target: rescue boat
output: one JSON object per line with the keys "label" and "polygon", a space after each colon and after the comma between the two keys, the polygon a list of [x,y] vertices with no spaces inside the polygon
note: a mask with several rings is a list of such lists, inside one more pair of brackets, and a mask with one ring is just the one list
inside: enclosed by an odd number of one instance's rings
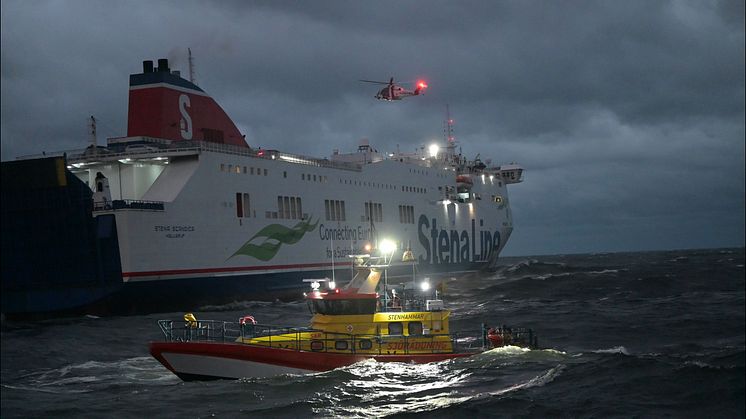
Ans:
{"label": "rescue boat", "polygon": [[[284,374],[299,374],[327,371],[371,358],[379,362],[427,363],[470,356],[501,346],[537,347],[538,336],[529,328],[491,327],[482,324],[472,330],[452,331],[449,326],[451,311],[444,307],[442,284],[432,287],[427,277],[417,283],[414,277],[406,283],[390,286],[386,271],[391,265],[393,250],[381,256],[352,255],[355,276],[346,286],[338,288],[332,279],[305,279],[311,286],[305,297],[313,316],[309,327],[288,327],[257,323],[253,316],[245,316],[235,321],[199,320],[190,312],[181,320],[160,320],[158,324],[165,337],[164,341],[150,342],[150,352],[158,361],[184,381],[262,377]],[[416,262],[409,251],[405,251],[401,264],[411,264],[414,274]]]}

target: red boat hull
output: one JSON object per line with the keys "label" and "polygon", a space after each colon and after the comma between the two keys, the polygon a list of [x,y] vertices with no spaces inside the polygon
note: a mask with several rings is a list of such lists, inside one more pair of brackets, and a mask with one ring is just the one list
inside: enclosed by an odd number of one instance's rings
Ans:
{"label": "red boat hull", "polygon": [[248,377],[261,377],[291,373],[297,374],[326,371],[345,366],[371,358],[381,362],[426,363],[474,355],[471,353],[413,354],[376,355],[298,351],[293,349],[273,348],[241,344],[197,342],[152,342],[150,346],[150,353],[167,368],[185,381],[228,378],[233,379]]}

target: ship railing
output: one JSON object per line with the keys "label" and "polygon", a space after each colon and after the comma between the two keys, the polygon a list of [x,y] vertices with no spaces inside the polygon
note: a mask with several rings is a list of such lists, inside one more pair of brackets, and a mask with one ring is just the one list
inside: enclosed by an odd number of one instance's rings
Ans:
{"label": "ship railing", "polygon": [[487,347],[486,329],[461,331],[448,334],[444,333],[426,333],[414,335],[389,335],[338,333],[303,327],[288,327],[258,324],[241,324],[237,322],[202,320],[194,322],[166,320],[160,320],[158,324],[167,342],[193,342],[238,343],[253,346],[288,349],[302,351],[369,355],[463,353],[473,353],[483,351]]}
{"label": "ship railing", "polygon": [[146,211],[165,211],[164,201],[129,200],[112,200],[114,201],[94,202],[93,211],[102,211],[128,209]]}
{"label": "ship railing", "polygon": [[[233,145],[202,141],[173,141],[169,142],[149,137],[141,137],[147,148],[140,150],[131,150],[113,151],[109,149],[79,149],[48,153],[40,155],[28,155],[17,158],[23,159],[65,155],[69,164],[80,163],[84,164],[90,160],[111,161],[129,157],[142,157],[178,155],[186,153],[197,153],[205,151],[283,161],[288,163],[355,171],[362,171],[362,166],[356,163],[339,161],[288,153],[275,150],[255,149]],[[146,146],[155,143],[163,144],[165,146]]]}

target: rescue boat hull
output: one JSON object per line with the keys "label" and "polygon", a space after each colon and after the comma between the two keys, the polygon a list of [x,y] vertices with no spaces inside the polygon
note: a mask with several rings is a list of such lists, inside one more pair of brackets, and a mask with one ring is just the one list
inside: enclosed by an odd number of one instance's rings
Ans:
{"label": "rescue boat hull", "polygon": [[236,343],[184,342],[151,342],[150,353],[168,369],[185,381],[220,379],[232,379],[275,376],[285,374],[302,374],[327,371],[346,366],[368,359],[374,359],[379,362],[429,363],[470,356],[475,353],[400,354],[391,354],[369,355],[321,352],[298,351],[293,349],[255,346]]}

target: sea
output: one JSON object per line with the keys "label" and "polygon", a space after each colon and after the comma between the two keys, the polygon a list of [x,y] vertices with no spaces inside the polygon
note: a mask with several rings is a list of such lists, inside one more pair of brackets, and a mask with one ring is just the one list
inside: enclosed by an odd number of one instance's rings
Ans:
{"label": "sea", "polygon": [[[530,350],[514,347],[495,349],[467,358],[421,365],[367,361],[323,373],[203,382],[183,382],[148,355],[148,342],[162,339],[157,319],[182,319],[184,312],[115,317],[85,316],[34,321],[4,321],[2,325],[1,418],[155,417],[178,418],[235,417],[297,418],[310,417],[478,418],[483,417],[591,418],[733,418],[746,417],[745,352],[744,248],[501,258],[496,270],[445,277],[445,303],[453,310],[451,329],[473,329],[476,324],[528,326],[538,332],[540,349]],[[234,321],[249,313],[261,323],[306,326],[311,316],[305,302],[236,301],[222,306],[184,307],[198,318]]]}

